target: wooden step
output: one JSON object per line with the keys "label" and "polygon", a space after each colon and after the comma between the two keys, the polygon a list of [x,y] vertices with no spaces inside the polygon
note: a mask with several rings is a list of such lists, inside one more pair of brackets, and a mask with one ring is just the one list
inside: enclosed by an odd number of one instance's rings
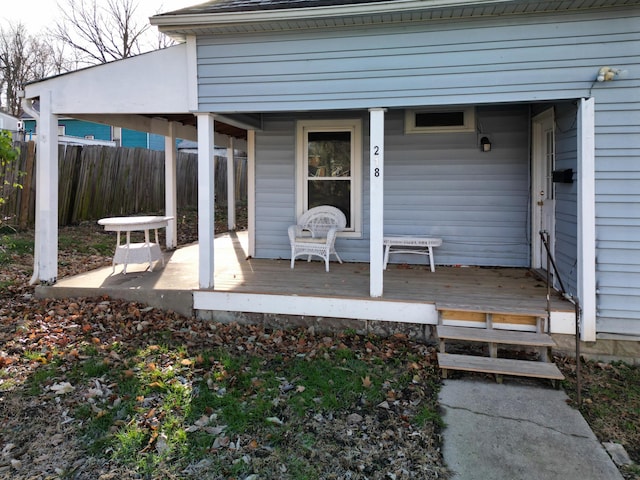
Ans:
{"label": "wooden step", "polygon": [[490,329],[466,327],[452,327],[439,325],[437,328],[437,335],[439,339],[494,343],[538,347],[553,347],[556,345],[553,339],[547,334],[541,334],[508,330]]}
{"label": "wooden step", "polygon": [[565,378],[556,365],[552,363],[498,358],[438,353],[438,361],[446,379],[446,370],[456,370],[489,373],[499,375],[508,375],[541,378],[555,380],[562,380]]}
{"label": "wooden step", "polygon": [[510,305],[508,307],[504,307],[497,304],[489,305],[471,305],[455,303],[447,303],[437,302],[435,306],[437,311],[456,311],[473,312],[485,314],[488,313],[506,315],[517,315],[547,318],[547,313],[545,309],[539,309],[521,308]]}

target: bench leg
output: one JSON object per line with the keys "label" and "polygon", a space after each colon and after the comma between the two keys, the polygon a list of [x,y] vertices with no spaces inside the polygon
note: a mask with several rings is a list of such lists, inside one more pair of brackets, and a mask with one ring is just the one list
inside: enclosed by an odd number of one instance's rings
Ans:
{"label": "bench leg", "polygon": [[390,245],[386,245],[385,247],[384,260],[384,268],[382,269],[386,270],[389,257],[390,249]]}

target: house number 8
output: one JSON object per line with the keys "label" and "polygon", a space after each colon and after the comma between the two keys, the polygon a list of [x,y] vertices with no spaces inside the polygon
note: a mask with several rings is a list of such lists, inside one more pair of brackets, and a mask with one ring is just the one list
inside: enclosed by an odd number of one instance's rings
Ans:
{"label": "house number 8", "polygon": [[375,168],[374,171],[374,175],[375,177],[379,177],[380,175],[380,170],[379,168]]}

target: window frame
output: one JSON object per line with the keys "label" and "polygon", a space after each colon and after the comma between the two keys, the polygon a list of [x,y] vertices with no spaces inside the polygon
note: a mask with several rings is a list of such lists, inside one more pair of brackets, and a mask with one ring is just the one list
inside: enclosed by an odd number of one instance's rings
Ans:
{"label": "window frame", "polygon": [[[446,107],[435,107],[420,109],[409,109],[405,110],[405,134],[449,133],[464,132],[476,132],[475,111],[475,106],[466,106],[454,107],[448,106]],[[416,115],[423,113],[453,113],[456,112],[463,112],[463,125],[455,126],[438,126],[422,127],[416,126]]]}
{"label": "window frame", "polygon": [[350,227],[337,235],[341,237],[352,238],[362,238],[362,171],[363,163],[362,140],[362,119],[346,119],[306,120],[297,120],[296,125],[296,216],[299,216],[308,209],[308,183],[309,179],[308,170],[308,133],[317,132],[327,132],[342,131],[351,133],[351,173],[350,177],[351,185],[351,196],[350,200],[351,216],[348,220]]}

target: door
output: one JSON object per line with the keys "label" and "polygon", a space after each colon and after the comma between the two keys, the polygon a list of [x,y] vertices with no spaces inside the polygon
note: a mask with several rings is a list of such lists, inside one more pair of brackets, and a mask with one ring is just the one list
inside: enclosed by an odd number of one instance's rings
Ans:
{"label": "door", "polygon": [[[534,117],[532,127],[532,195],[532,265],[533,269],[547,270],[547,253],[540,234],[541,231],[548,240],[549,250],[554,256],[555,236],[555,191],[552,177],[555,161],[555,142],[553,109],[549,109]],[[555,272],[551,269],[550,274],[553,278]]]}

